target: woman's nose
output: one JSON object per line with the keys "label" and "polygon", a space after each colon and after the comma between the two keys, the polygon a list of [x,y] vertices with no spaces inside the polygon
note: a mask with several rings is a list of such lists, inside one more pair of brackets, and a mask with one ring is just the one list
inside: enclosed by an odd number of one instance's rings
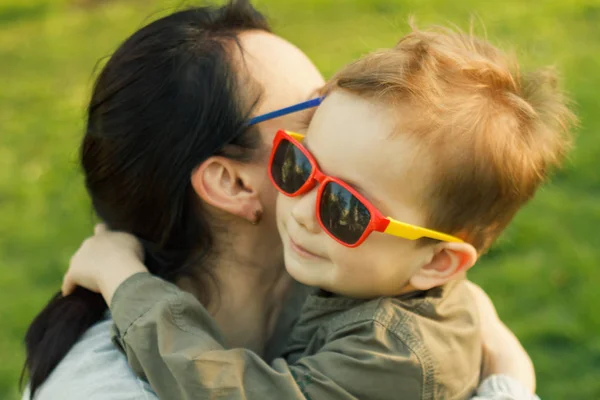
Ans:
{"label": "woman's nose", "polygon": [[303,195],[295,204],[292,210],[292,215],[296,222],[308,231],[316,234],[321,230],[317,220],[316,213],[316,206],[317,186],[309,192]]}

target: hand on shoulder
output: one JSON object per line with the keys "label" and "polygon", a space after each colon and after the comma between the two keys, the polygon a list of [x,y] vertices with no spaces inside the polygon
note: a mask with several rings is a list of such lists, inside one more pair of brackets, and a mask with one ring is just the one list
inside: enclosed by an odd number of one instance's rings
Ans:
{"label": "hand on shoulder", "polygon": [[139,272],[148,272],[143,262],[143,249],[140,242],[133,235],[122,232],[110,231],[103,223],[95,226],[94,235],[85,240],[71,259],[69,268],[63,279],[62,292],[64,297],[73,292],[77,285],[92,291],[101,293],[109,306],[115,290],[121,283],[131,276]]}

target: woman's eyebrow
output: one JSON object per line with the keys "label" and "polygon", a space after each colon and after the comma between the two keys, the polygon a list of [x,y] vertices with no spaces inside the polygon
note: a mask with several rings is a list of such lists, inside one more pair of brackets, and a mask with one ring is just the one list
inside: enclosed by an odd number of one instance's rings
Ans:
{"label": "woman's eyebrow", "polygon": [[323,85],[312,90],[306,98],[306,100],[309,100],[317,97],[321,97],[322,95],[322,91],[324,87]]}
{"label": "woman's eyebrow", "polygon": [[[299,129],[303,130],[307,130],[313,117],[317,107],[313,107],[307,109],[300,112],[301,117],[299,121]],[[317,98],[321,97],[322,87],[318,87],[311,91],[304,101],[308,101]]]}

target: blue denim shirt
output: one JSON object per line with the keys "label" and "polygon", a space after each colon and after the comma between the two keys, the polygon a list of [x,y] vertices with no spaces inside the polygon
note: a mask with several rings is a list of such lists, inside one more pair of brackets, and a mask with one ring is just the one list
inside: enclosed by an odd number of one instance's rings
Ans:
{"label": "blue denim shirt", "polygon": [[[113,343],[111,339],[111,331],[112,321],[107,313],[107,318],[91,327],[78,341],[36,393],[35,400],[158,400],[157,396],[148,383],[137,377],[129,367],[125,356]],[[23,395],[23,400],[29,400],[29,393],[27,389]]]}

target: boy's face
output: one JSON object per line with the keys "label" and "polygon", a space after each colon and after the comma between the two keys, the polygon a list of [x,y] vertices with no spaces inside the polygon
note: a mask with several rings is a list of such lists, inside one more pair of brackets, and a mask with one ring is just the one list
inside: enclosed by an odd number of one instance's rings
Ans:
{"label": "boy's face", "polygon": [[[394,113],[383,103],[359,97],[342,90],[337,90],[330,94],[316,112],[303,143],[313,155],[324,173],[342,179],[364,195],[385,215],[403,222],[423,226],[425,222],[420,194],[431,166],[427,155],[419,154],[409,136],[397,131],[403,122],[398,117],[397,104]],[[338,243],[320,228],[316,214],[316,187],[311,191],[295,198],[279,195],[277,208],[278,228],[283,241],[286,268],[293,277],[302,283],[352,297],[393,296],[410,290],[409,280],[419,268],[430,261],[434,254],[431,246],[417,246],[415,241],[374,232],[358,248],[348,248]]]}

